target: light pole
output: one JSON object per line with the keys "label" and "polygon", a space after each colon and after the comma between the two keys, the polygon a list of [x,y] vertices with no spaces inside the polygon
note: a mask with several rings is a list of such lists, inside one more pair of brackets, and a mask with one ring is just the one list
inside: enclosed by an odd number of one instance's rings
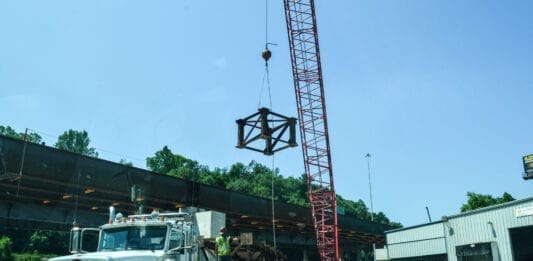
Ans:
{"label": "light pole", "polygon": [[[372,190],[371,181],[370,162],[371,155],[372,154],[368,153],[364,156],[367,160],[368,178],[369,184],[370,202],[370,211],[371,219],[372,223],[374,221],[373,214],[373,207]],[[373,242],[373,259],[374,261],[376,260],[375,251],[376,251],[375,246],[375,242]]]}

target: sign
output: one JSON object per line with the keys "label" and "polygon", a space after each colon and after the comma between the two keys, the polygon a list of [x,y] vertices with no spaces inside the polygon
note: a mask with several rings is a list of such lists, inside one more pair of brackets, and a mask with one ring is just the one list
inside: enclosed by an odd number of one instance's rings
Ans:
{"label": "sign", "polygon": [[533,215],[533,206],[530,206],[526,207],[518,208],[515,210],[516,216],[517,218],[526,216]]}
{"label": "sign", "polygon": [[533,179],[533,154],[531,154],[523,157],[524,172],[525,172],[524,179]]}

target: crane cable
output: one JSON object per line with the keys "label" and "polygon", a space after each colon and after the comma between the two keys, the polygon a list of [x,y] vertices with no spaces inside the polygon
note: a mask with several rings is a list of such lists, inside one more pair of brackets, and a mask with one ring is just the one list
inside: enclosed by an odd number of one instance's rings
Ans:
{"label": "crane cable", "polygon": [[272,211],[272,224],[273,238],[273,242],[276,259],[277,261],[277,251],[276,236],[276,232],[275,207],[274,202],[275,182],[276,171],[275,168],[275,159],[273,154],[272,156],[272,165],[271,172],[272,170],[271,179],[271,201],[272,207],[271,205]]}
{"label": "crane cable", "polygon": [[263,90],[266,84],[268,95],[269,108],[272,109],[272,98],[270,85],[270,81],[268,61],[271,57],[272,54],[268,48],[269,45],[275,45],[277,44],[269,43],[268,40],[268,0],[265,0],[265,48],[262,53],[262,57],[265,61],[265,68],[261,85],[258,106],[258,108],[261,108],[262,102]]}
{"label": "crane cable", "polygon": [[[267,89],[268,93],[268,97],[269,107],[272,111],[272,99],[270,83],[269,68],[268,61],[271,57],[272,54],[268,48],[269,45],[276,45],[272,43],[269,43],[268,38],[268,0],[265,0],[265,48],[262,53],[262,57],[265,61],[265,66],[260,92],[258,105],[258,109],[261,108],[262,102],[262,97],[265,85]],[[271,180],[271,198],[272,220],[272,224],[273,246],[274,251],[277,261],[277,247],[276,236],[275,203],[274,199],[275,191],[275,178],[276,174],[275,167],[275,158],[272,154]]]}
{"label": "crane cable", "polygon": [[[269,104],[269,108],[272,109],[272,101],[270,83],[269,71],[268,62],[266,58],[265,61],[265,67],[264,74],[261,87],[260,96],[258,106],[259,109],[261,107],[262,95],[265,84],[266,83],[268,94]],[[268,48],[268,44],[265,45],[265,49],[263,52],[263,57],[265,57],[265,55],[271,55],[271,53],[269,49]]]}

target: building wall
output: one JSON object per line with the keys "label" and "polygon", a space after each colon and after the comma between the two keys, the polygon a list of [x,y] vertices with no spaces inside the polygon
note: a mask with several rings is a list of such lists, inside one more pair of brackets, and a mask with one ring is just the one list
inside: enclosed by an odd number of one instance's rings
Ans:
{"label": "building wall", "polygon": [[513,260],[509,229],[513,228],[529,226],[533,226],[533,215],[521,216],[517,214],[517,209],[533,208],[533,198],[529,198],[521,200],[447,217],[440,221],[418,226],[388,231],[386,232],[387,242],[386,249],[389,259],[414,257],[447,253],[449,261],[457,261],[456,250],[457,246],[469,245],[483,243],[492,243],[494,253],[495,250],[501,261]]}
{"label": "building wall", "polygon": [[456,246],[473,244],[487,242],[496,242],[500,256],[501,261],[512,260],[512,255],[509,231],[510,228],[533,225],[533,215],[520,217],[516,216],[516,209],[529,206],[533,206],[533,199],[520,203],[492,209],[488,211],[474,211],[470,214],[464,214],[449,218],[448,222],[444,222],[446,230],[446,234],[448,245],[449,260],[457,260],[456,253]]}
{"label": "building wall", "polygon": [[388,260],[388,256],[385,248],[380,248],[382,249],[376,249],[375,253],[376,259],[377,261],[381,261]]}
{"label": "building wall", "polygon": [[401,230],[396,233],[387,234],[387,251],[390,258],[399,258],[419,256],[441,254],[446,253],[446,245],[442,221],[405,230]]}

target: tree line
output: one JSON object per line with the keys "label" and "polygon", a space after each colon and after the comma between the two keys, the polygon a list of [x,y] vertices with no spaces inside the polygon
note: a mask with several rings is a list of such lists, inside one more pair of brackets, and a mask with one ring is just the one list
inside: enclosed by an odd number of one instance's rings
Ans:
{"label": "tree line", "polygon": [[[96,149],[89,146],[90,142],[87,131],[78,131],[70,129],[59,136],[57,141],[54,145],[56,148],[80,154],[94,157],[98,157],[98,152],[97,154]],[[9,126],[4,126],[0,125],[0,135],[2,135],[34,143],[42,143],[42,138],[39,134],[32,132],[24,131],[26,132],[18,132]]]}
{"label": "tree line", "polygon": [[[242,163],[236,163],[227,168],[216,168],[212,170],[207,166],[173,152],[165,145],[161,150],[155,152],[154,156],[146,158],[146,167],[155,172],[210,185],[221,187],[229,190],[268,198],[272,198],[272,183],[274,183],[274,199],[288,203],[303,206],[308,206],[306,175],[302,174],[297,177],[283,177],[277,168],[273,170],[263,165],[253,161],[246,165]],[[69,129],[59,136],[54,146],[59,149],[94,157],[98,157],[98,153],[95,148],[90,147],[90,139],[86,130],[80,131]],[[467,202],[459,209],[463,212],[515,200],[509,193],[505,192],[501,197],[496,197],[467,191]],[[344,209],[345,213],[366,220],[370,220],[371,213],[365,203],[360,199],[356,201],[346,199],[337,194],[337,205]],[[36,143],[41,143],[42,138],[39,134],[32,132],[17,132],[9,126],[0,126],[0,135],[3,135]],[[373,213],[375,221],[395,227],[402,227],[400,223],[390,221],[383,212]],[[131,162],[121,159],[119,163],[132,166]]]}
{"label": "tree line", "polygon": [[[309,206],[307,194],[307,188],[306,175],[302,174],[297,177],[284,177],[279,173],[279,169],[272,169],[253,161],[248,164],[238,163],[232,165],[227,169],[216,168],[211,171],[208,166],[202,165],[196,161],[187,158],[179,154],[174,153],[165,145],[161,150],[157,151],[154,156],[146,158],[147,166],[152,171],[201,183],[221,187],[233,191],[244,193],[266,198],[272,198],[272,182],[274,189],[273,199],[280,201],[301,206]],[[354,216],[361,219],[370,220],[371,215],[369,210],[365,203],[361,200],[355,201],[346,199],[337,194],[337,205],[344,209],[345,214]],[[401,227],[400,223],[390,221],[383,212],[374,213],[374,221],[396,227]]]}
{"label": "tree line", "polygon": [[[227,168],[216,168],[212,170],[207,166],[171,151],[167,145],[160,150],[155,152],[154,156],[146,158],[146,167],[155,172],[223,188],[229,190],[267,198],[272,198],[272,182],[274,186],[274,199],[280,201],[301,206],[308,206],[306,175],[302,174],[297,177],[283,177],[277,168],[273,170],[254,161],[246,165],[242,163],[236,163]],[[98,153],[95,148],[90,147],[90,139],[86,130],[80,131],[69,129],[59,136],[54,146],[59,149],[94,157],[98,157]],[[355,201],[343,198],[341,195],[337,195],[337,206],[343,209],[345,214],[354,216],[361,219],[370,220],[371,214],[365,203],[361,200]],[[36,143],[41,143],[41,136],[33,132],[17,132],[9,126],[0,126],[0,134]],[[396,227],[401,227],[400,223],[390,221],[388,217],[382,212],[373,213],[374,221]],[[121,159],[120,164],[131,165],[133,164]]]}
{"label": "tree line", "polygon": [[[297,177],[284,177],[279,173],[279,169],[271,169],[254,161],[248,164],[236,163],[227,168],[212,168],[173,152],[165,145],[161,150],[155,152],[154,156],[146,158],[146,167],[155,172],[223,188],[234,191],[268,198],[272,198],[272,182],[274,186],[274,199],[280,201],[301,206],[308,206],[306,175],[302,174]],[[0,259],[4,260],[4,255],[12,249],[16,251],[31,251],[39,253],[49,253],[62,254],[68,246],[64,245],[51,246],[46,242],[59,242],[59,238],[68,240],[68,236],[61,232],[48,231],[16,232],[16,242],[6,235],[8,231],[0,229]],[[54,146],[59,149],[94,157],[98,157],[98,153],[95,148],[90,147],[90,139],[86,130],[80,131],[70,129],[59,136]],[[515,200],[507,191],[500,197],[471,192],[467,192],[467,202],[460,207],[461,212],[471,211],[480,208]],[[346,215],[351,215],[364,220],[371,220],[371,214],[365,203],[360,199],[356,201],[346,199],[337,194],[337,206],[343,208]],[[42,137],[35,132],[17,132],[9,126],[0,126],[0,135],[7,136],[35,143],[42,143]],[[401,223],[392,221],[382,212],[373,213],[375,222],[389,225],[395,228],[402,227]],[[119,163],[131,166],[131,162],[121,159]],[[24,240],[26,244],[18,244]]]}

